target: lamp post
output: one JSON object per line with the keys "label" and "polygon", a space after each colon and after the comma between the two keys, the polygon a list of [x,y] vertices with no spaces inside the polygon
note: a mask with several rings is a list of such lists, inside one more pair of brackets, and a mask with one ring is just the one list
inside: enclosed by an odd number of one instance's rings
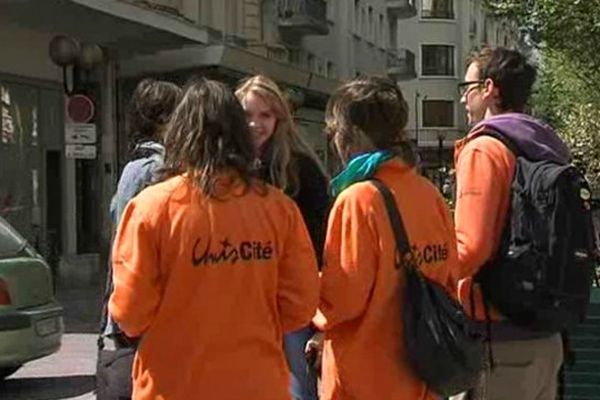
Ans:
{"label": "lamp post", "polygon": [[427,100],[427,95],[421,95],[421,93],[417,90],[415,93],[415,138],[417,149],[419,146],[419,124],[420,120],[419,115],[419,99],[421,98],[423,102],[426,98]]}
{"label": "lamp post", "polygon": [[420,96],[420,95],[419,91],[416,91],[415,94],[415,139],[417,148],[418,150],[419,142],[419,115],[418,100]]}
{"label": "lamp post", "polygon": [[[80,44],[80,42],[74,38],[64,35],[57,35],[49,42],[49,55],[52,61],[57,65],[62,68],[64,92],[70,96],[78,89],[79,79],[79,69],[88,73],[103,61],[103,54],[102,50],[97,44],[87,43]],[[72,68],[72,85],[69,87],[67,70],[68,66]]]}
{"label": "lamp post", "polygon": [[443,149],[445,134],[444,132],[439,132],[438,135],[438,177],[439,191],[443,191],[445,176],[443,156]]}

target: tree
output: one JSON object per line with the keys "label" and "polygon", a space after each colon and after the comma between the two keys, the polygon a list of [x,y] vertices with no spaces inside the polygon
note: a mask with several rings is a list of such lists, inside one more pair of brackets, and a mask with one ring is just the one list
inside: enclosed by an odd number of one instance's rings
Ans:
{"label": "tree", "polygon": [[579,78],[572,63],[569,59],[560,53],[554,53],[547,51],[543,59],[540,77],[533,98],[533,114],[551,123],[569,146],[575,163],[585,170],[587,177],[595,193],[600,193],[600,105],[598,92],[590,91],[586,83]]}
{"label": "tree", "polygon": [[540,56],[540,74],[532,103],[533,113],[552,123],[570,147],[575,160],[584,169],[596,193],[600,193],[600,0],[486,0],[485,2],[493,14],[518,21],[523,38],[523,42],[537,50]]}
{"label": "tree", "polygon": [[591,88],[600,92],[600,0],[483,0],[487,7],[494,14],[518,21],[525,42],[537,48],[543,52],[548,49],[554,52],[559,52],[570,60],[572,64],[576,69],[576,74]]}

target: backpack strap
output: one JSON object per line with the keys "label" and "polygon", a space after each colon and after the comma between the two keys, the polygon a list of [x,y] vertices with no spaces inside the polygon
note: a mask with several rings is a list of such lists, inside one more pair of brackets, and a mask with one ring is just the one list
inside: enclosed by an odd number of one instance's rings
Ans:
{"label": "backpack strap", "polygon": [[486,126],[478,137],[481,136],[489,136],[494,138],[502,142],[517,158],[523,154],[519,148],[513,140],[507,136],[496,130],[492,128]]}
{"label": "backpack strap", "polygon": [[385,204],[389,220],[391,224],[394,233],[396,244],[396,269],[400,268],[403,263],[402,261],[405,260],[405,255],[411,253],[409,241],[402,218],[399,212],[393,195],[389,189],[384,183],[377,179],[371,179],[370,181],[377,189],[382,196]]}

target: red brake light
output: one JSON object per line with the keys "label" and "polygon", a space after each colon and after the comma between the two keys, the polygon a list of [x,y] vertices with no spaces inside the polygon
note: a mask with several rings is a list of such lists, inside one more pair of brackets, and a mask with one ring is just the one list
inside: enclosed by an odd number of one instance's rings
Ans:
{"label": "red brake light", "polygon": [[0,305],[11,305],[11,300],[10,296],[6,282],[2,279],[0,277]]}

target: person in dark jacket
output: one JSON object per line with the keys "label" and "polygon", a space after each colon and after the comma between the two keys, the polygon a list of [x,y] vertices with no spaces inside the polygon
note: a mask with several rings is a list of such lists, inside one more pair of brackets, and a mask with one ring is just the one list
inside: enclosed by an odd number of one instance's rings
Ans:
{"label": "person in dark jacket", "polygon": [[[312,240],[316,255],[320,266],[322,254],[327,216],[330,200],[328,193],[328,180],[326,172],[316,154],[300,135],[294,123],[288,102],[275,82],[264,76],[258,75],[248,79],[241,84],[235,92],[245,110],[257,157],[256,163],[264,179],[269,183],[279,188],[295,200],[302,214]],[[315,332],[310,326],[288,334],[284,336],[284,347],[291,374],[290,393],[294,400],[317,400],[317,378],[307,365],[304,353],[305,345]]]}
{"label": "person in dark jacket", "polygon": [[[156,181],[159,172],[162,167],[165,153],[163,142],[166,126],[181,96],[181,88],[170,82],[145,79],[137,85],[130,102],[127,117],[129,134],[132,145],[130,161],[125,165],[117,186],[117,190],[112,199],[110,209],[113,231],[118,226],[122,213],[129,201],[145,188]],[[102,400],[121,400],[130,398],[132,389],[131,378],[131,369],[137,340],[127,337],[113,320],[107,310],[107,301],[113,291],[112,268],[108,268],[103,306],[100,337],[98,343],[99,350],[97,368],[97,399]]]}

